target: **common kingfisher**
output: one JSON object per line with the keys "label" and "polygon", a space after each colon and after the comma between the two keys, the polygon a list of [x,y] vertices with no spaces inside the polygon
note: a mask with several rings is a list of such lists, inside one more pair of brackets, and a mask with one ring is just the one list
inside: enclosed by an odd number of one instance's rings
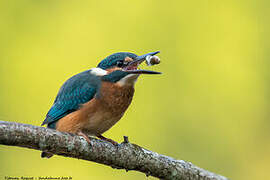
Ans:
{"label": "common kingfisher", "polygon": [[[115,145],[118,143],[101,135],[113,126],[117,122],[121,119],[131,102],[134,94],[134,85],[138,77],[142,74],[160,74],[160,72],[138,69],[139,65],[148,58],[160,52],[158,51],[139,56],[135,54],[127,52],[121,52],[110,55],[100,62],[97,67],[85,71],[75,75],[65,82],[60,89],[52,106],[48,112],[42,125],[47,124],[47,128],[55,129],[59,131],[71,133],[84,137],[87,142],[90,143],[88,135],[92,135],[104,140],[108,141]],[[41,157],[51,158],[52,154],[47,152],[42,152]]]}

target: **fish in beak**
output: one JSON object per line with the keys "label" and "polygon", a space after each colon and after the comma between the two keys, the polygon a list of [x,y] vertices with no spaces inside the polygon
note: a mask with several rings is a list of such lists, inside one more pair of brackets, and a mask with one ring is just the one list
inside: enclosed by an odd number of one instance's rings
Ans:
{"label": "fish in beak", "polygon": [[123,71],[130,72],[128,73],[135,74],[161,74],[161,72],[159,72],[148,70],[138,69],[138,66],[148,58],[146,57],[151,57],[159,53],[161,51],[158,51],[149,53],[139,56],[137,56],[134,60],[129,62],[124,68],[123,66]]}

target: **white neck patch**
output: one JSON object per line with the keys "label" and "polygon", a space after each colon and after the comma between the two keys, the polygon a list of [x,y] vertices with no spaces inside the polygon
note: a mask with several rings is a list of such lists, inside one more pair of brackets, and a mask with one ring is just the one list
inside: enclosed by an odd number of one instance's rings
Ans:
{"label": "white neck patch", "polygon": [[108,72],[107,71],[100,68],[92,68],[91,70],[90,68],[90,73],[97,76],[103,76],[107,74]]}
{"label": "white neck patch", "polygon": [[137,80],[137,79],[139,76],[139,74],[130,74],[126,76],[118,81],[117,84],[121,86],[129,85],[133,86]]}

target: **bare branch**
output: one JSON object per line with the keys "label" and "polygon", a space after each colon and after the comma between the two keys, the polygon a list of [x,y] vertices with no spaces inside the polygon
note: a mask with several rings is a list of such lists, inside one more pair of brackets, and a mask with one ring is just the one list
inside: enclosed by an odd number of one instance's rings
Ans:
{"label": "bare branch", "polygon": [[130,144],[127,137],[125,137],[125,141],[117,146],[111,144],[94,138],[90,138],[91,142],[91,146],[82,137],[45,128],[36,126],[11,122],[0,121],[0,144],[14,146],[26,147],[29,148],[44,151],[63,156],[77,158],[92,161],[113,167],[113,168],[139,171],[149,175],[163,179],[195,180],[227,180],[227,178],[210,172],[193,165],[192,163],[181,160],[176,160],[170,157],[159,154],[145,149],[135,144]]}

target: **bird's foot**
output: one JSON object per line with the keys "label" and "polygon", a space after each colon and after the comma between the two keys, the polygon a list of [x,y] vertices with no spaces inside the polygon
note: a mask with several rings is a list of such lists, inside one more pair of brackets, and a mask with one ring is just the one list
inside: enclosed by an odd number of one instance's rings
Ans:
{"label": "bird's foot", "polygon": [[82,132],[78,132],[78,135],[84,137],[85,139],[88,143],[89,144],[91,145],[91,142],[88,136]]}
{"label": "bird's foot", "polygon": [[112,139],[107,138],[101,135],[98,135],[100,136],[96,136],[101,139],[109,142],[116,146],[119,144],[117,142],[112,140]]}

